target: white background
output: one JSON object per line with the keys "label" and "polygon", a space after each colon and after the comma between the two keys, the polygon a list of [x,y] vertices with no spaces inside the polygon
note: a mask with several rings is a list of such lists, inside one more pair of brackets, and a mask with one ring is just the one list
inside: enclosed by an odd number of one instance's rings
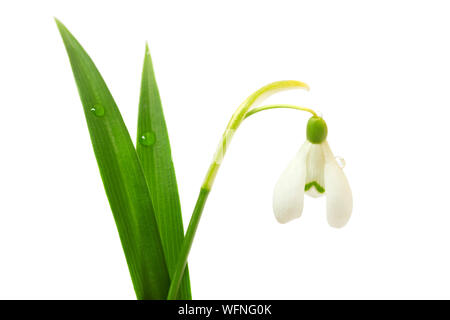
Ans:
{"label": "white background", "polygon": [[67,55],[52,17],[56,16],[71,30],[92,57],[113,94],[133,138],[136,131],[138,97],[145,41],[149,41],[171,140],[186,227],[203,178],[225,125],[237,106],[253,91],[274,80],[295,79],[309,83],[311,91],[287,92],[272,97],[269,102],[290,103],[320,109],[329,127],[329,143],[335,154],[344,157],[354,199],[353,217],[345,228],[337,230],[326,225],[325,199],[306,198],[303,217],[283,226],[277,223],[272,212],[272,189],[281,172],[304,141],[308,114],[290,110],[271,110],[257,115],[245,122],[234,138],[204,212],[189,260],[193,295],[197,299],[249,299],[450,298],[450,189],[449,146],[450,78],[449,9],[447,1],[121,1],[3,1],[0,5],[0,146],[0,298],[51,299],[135,299],[116,228],[101,182]]}

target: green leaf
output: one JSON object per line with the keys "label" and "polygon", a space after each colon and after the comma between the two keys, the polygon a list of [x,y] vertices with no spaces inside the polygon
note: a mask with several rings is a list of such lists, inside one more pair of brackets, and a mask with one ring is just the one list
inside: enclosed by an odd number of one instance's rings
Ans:
{"label": "green leaf", "polygon": [[68,54],[84,110],[92,143],[105,189],[121,240],[136,294],[138,299],[165,299],[168,291],[169,283],[169,276],[155,216],[145,177],[132,141],[118,109],[105,83],[93,62],[78,42],[60,21],[56,20]]}
{"label": "green leaf", "polygon": [[[155,78],[150,54],[147,45],[142,76],[139,110],[138,127],[137,150],[148,184],[154,206],[168,269],[171,275],[175,269],[179,252],[182,246],[184,235],[180,203],[175,172],[172,160],[170,144],[159,93]],[[191,294],[189,276],[186,268],[177,299],[191,299]]]}

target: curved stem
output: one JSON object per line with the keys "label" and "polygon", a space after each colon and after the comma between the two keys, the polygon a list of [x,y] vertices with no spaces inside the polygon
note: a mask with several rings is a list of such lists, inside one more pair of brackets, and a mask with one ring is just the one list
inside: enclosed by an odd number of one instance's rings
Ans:
{"label": "curved stem", "polygon": [[179,254],[175,271],[171,278],[171,283],[168,294],[167,299],[170,300],[176,299],[181,280],[187,263],[187,260],[206,201],[213,184],[221,163],[235,132],[246,117],[251,107],[258,101],[280,91],[292,89],[304,89],[309,90],[309,86],[303,82],[291,80],[281,81],[271,83],[261,88],[248,97],[238,108],[231,118],[223,135],[203,183],[184,239],[182,247]]}
{"label": "curved stem", "polygon": [[244,119],[245,119],[254,114],[265,110],[282,108],[299,110],[309,112],[315,116],[318,116],[316,112],[314,110],[307,108],[293,105],[285,104],[278,104],[274,105],[268,105],[252,109],[246,114]]}
{"label": "curved stem", "polygon": [[202,186],[203,187],[210,190],[214,181],[218,170],[227,150],[228,145],[230,144],[236,130],[237,130],[251,108],[256,102],[261,101],[278,92],[293,89],[302,89],[309,90],[309,86],[303,82],[292,80],[285,81],[279,81],[271,83],[261,88],[248,97],[238,108],[232,116],[228,124],[216,151],[213,161],[210,166]]}

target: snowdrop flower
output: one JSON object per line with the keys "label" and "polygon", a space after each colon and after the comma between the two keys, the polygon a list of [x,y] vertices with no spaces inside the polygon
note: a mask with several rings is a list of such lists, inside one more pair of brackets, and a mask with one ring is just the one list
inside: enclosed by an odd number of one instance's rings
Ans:
{"label": "snowdrop flower", "polygon": [[286,223],[301,216],[304,202],[304,194],[314,197],[326,196],[326,201],[327,219],[330,226],[337,228],[343,227],[348,221],[351,215],[352,209],[352,195],[350,187],[346,177],[342,169],[336,160],[330,148],[326,139],[327,135],[327,126],[325,122],[321,117],[314,116],[309,119],[307,126],[307,140],[290,163],[279,179],[275,187],[273,198],[273,209],[277,220],[281,223]]}
{"label": "snowdrop flower", "polygon": [[184,239],[183,246],[180,251],[176,269],[171,278],[171,284],[168,295],[168,299],[176,299],[190,250],[205,204],[230,143],[236,132],[244,120],[253,115],[267,110],[284,108],[310,112],[313,116],[307,123],[307,140],[281,177],[275,187],[273,208],[277,219],[280,223],[285,223],[300,216],[302,212],[304,193],[315,197],[323,195],[327,195],[327,214],[329,224],[334,227],[343,227],[347,222],[352,212],[352,197],[350,188],[343,172],[333,155],[326,140],[327,134],[327,127],[325,122],[314,110],[304,107],[287,104],[276,104],[254,107],[258,103],[260,103],[270,96],[281,91],[295,89],[309,90],[309,86],[305,83],[294,80],[285,80],[271,83],[260,88],[244,100],[232,116],[223,134],[204,180]]}

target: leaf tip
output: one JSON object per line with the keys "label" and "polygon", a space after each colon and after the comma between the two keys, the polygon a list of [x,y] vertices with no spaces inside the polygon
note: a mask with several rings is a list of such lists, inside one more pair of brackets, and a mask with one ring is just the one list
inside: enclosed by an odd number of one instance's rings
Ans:
{"label": "leaf tip", "polygon": [[68,37],[66,36],[72,36],[67,28],[58,18],[54,17],[55,22],[60,33],[65,43],[66,43]]}
{"label": "leaf tip", "polygon": [[58,18],[54,17],[53,17],[56,24],[59,30],[61,31],[61,29],[66,29],[64,25]]}

